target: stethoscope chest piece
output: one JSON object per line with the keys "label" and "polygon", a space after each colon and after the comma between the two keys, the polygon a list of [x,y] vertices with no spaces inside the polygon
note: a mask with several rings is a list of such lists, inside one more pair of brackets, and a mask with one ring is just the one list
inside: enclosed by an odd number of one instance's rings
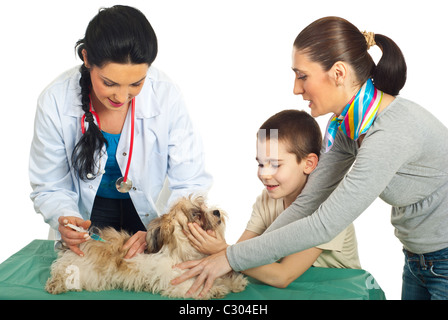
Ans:
{"label": "stethoscope chest piece", "polygon": [[124,177],[121,177],[116,180],[116,184],[115,184],[118,191],[122,193],[126,193],[130,191],[132,187],[132,182],[128,177],[125,182],[124,179]]}

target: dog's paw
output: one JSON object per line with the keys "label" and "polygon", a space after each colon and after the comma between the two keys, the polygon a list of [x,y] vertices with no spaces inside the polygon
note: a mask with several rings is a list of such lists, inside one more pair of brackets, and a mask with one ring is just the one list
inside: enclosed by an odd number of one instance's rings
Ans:
{"label": "dog's paw", "polygon": [[52,294],[58,294],[63,293],[67,291],[67,289],[65,285],[65,282],[60,280],[60,279],[55,278],[51,278],[47,280],[47,282],[45,288],[46,291]]}
{"label": "dog's paw", "polygon": [[231,290],[233,292],[240,292],[244,290],[248,284],[249,283],[246,277],[241,274],[238,274],[235,279],[232,283]]}
{"label": "dog's paw", "polygon": [[235,272],[230,272],[232,273],[227,274],[223,279],[230,290],[232,292],[240,292],[244,290],[248,284],[249,283],[247,279],[243,274]]}
{"label": "dog's paw", "polygon": [[206,300],[211,299],[221,299],[228,295],[232,289],[227,286],[228,285],[222,284],[218,284],[220,285],[214,285],[205,296],[199,298],[199,297],[194,298],[197,299],[202,299]]}

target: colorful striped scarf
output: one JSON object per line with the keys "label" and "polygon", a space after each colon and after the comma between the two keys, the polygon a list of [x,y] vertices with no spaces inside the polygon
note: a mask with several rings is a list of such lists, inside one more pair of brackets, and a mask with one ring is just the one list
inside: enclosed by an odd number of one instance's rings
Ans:
{"label": "colorful striped scarf", "polygon": [[338,129],[341,131],[350,138],[355,141],[370,128],[376,115],[383,96],[383,92],[375,88],[371,79],[368,79],[358,92],[347,105],[339,116],[335,115],[331,118],[328,124],[325,136],[326,153],[332,148]]}

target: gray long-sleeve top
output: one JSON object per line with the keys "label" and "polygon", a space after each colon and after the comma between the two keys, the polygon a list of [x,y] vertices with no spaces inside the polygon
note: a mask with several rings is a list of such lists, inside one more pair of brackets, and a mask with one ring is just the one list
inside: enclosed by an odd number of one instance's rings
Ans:
{"label": "gray long-sleeve top", "polygon": [[430,113],[418,105],[398,96],[391,104],[378,115],[359,148],[357,143],[338,131],[332,150],[322,154],[318,166],[310,176],[306,186],[294,203],[280,215],[263,235],[228,247],[226,255],[233,270],[238,271],[273,262],[290,254],[328,242],[355,220],[378,196],[392,207],[391,221],[395,228],[395,234],[406,249],[415,253],[433,252],[448,247],[448,129]]}

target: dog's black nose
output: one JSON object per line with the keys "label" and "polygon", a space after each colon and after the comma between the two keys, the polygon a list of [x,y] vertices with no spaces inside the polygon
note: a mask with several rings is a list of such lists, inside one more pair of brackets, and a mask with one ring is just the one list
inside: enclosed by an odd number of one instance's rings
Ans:
{"label": "dog's black nose", "polygon": [[220,211],[218,210],[214,210],[213,212],[213,216],[214,215],[218,217],[220,217]]}

